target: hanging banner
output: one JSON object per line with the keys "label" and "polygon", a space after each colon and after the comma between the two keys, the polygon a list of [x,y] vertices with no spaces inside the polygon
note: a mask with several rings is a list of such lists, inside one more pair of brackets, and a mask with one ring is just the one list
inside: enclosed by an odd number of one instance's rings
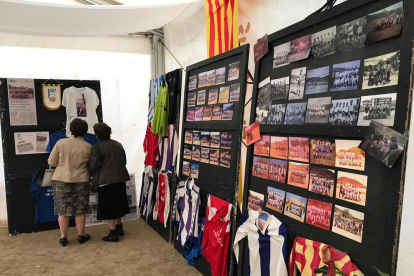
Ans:
{"label": "hanging banner", "polygon": [[10,126],[18,126],[37,125],[37,120],[36,105],[35,96],[34,79],[7,79],[8,91],[9,106],[10,120]]}
{"label": "hanging banner", "polygon": [[239,46],[238,39],[238,0],[205,0],[206,29],[207,43],[207,56],[209,58],[235,48]]}
{"label": "hanging banner", "polygon": [[43,84],[42,87],[42,97],[43,105],[49,110],[54,111],[60,108],[61,106],[61,88],[60,84]]}

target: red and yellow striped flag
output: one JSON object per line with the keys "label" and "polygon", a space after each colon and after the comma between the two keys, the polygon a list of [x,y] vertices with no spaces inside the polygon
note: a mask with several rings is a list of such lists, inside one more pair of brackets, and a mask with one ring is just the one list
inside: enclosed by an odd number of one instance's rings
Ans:
{"label": "red and yellow striped flag", "polygon": [[238,0],[205,0],[206,27],[207,43],[207,55],[209,58],[234,48],[238,47]]}

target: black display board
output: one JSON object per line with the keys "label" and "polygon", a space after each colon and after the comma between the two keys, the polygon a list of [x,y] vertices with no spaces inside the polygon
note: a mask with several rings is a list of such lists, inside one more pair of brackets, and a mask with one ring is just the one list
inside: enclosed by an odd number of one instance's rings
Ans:
{"label": "black display board", "polygon": [[[405,151],[392,168],[387,167],[367,154],[365,164],[365,170],[361,171],[316,165],[317,166],[335,170],[335,177],[339,171],[368,175],[366,206],[363,206],[335,198],[336,176],[333,197],[325,196],[294,186],[252,176],[252,169],[254,153],[254,145],[248,148],[246,167],[243,212],[247,209],[249,189],[264,195],[263,210],[272,214],[288,227],[290,250],[294,239],[298,236],[325,243],[349,254],[352,260],[365,275],[378,275],[373,266],[387,273],[395,276],[401,213],[402,194],[404,183],[405,161]],[[361,61],[357,90],[304,95],[303,100],[277,100],[272,103],[288,103],[307,102],[309,98],[330,97],[334,100],[390,93],[397,93],[394,124],[391,128],[402,134],[408,134],[411,99],[410,87],[413,28],[411,28],[414,1],[404,1],[404,20],[401,34],[348,52],[334,54],[312,59],[312,54],[306,59],[273,69],[274,47],[301,37],[322,31],[333,26],[339,26],[390,6],[398,2],[394,0],[375,1],[369,0],[349,0],[332,8],[325,12],[313,15],[289,27],[269,35],[269,52],[256,64],[250,122],[255,122],[259,88],[259,83],[269,77],[271,80],[288,76],[291,77],[291,69],[305,67],[309,70],[330,65],[329,88],[333,85],[332,70],[334,64],[357,60]],[[364,229],[361,243],[332,232],[334,208],[332,211],[331,225],[328,231],[291,218],[266,207],[267,187],[273,187],[309,199],[314,199],[352,209],[364,213]],[[336,139],[362,140],[367,130],[368,126],[336,126],[325,124],[307,124],[302,125],[276,125],[260,124],[261,135]],[[365,59],[387,54],[400,50],[399,85],[362,90],[362,84]],[[248,248],[244,245],[243,255],[244,265],[239,271],[240,275],[248,275]]]}
{"label": "black display board", "polygon": [[[187,67],[186,81],[184,97],[184,104],[185,108],[183,111],[184,116],[181,130],[181,139],[180,171],[179,173],[181,180],[185,180],[189,177],[183,174],[183,162],[188,162],[199,165],[199,176],[195,180],[196,184],[200,187],[202,217],[206,215],[207,195],[213,195],[229,202],[233,204],[234,208],[237,208],[237,194],[239,178],[240,150],[242,135],[242,125],[244,108],[247,72],[249,49],[249,45],[245,45]],[[185,131],[226,132],[231,134],[230,164],[230,168],[192,160],[184,157],[184,145],[192,145],[185,142]],[[218,89],[217,99],[219,96],[220,88],[233,85],[234,84],[240,84],[240,92],[238,101],[228,101],[233,105],[233,115],[231,120],[189,121],[186,120],[187,110],[187,100],[190,93],[206,90],[206,97],[205,104],[196,106],[208,107],[209,90]],[[218,69],[225,67],[226,69],[224,83],[199,88],[197,80],[197,88],[193,90],[189,91],[189,79],[201,73]],[[194,266],[204,275],[211,275],[210,266],[203,256]],[[234,80],[228,80],[229,65],[239,61],[239,77]],[[233,263],[231,260],[233,257],[231,245],[228,259],[230,264],[228,268],[230,275],[232,272]],[[183,249],[180,243],[176,241],[176,233],[174,233],[174,247],[183,254]],[[236,216],[232,217],[232,235],[230,241],[234,238],[235,223]]]}
{"label": "black display board", "polygon": [[103,121],[102,112],[100,82],[91,80],[57,80],[35,79],[35,95],[37,115],[37,126],[10,126],[10,122],[8,98],[7,79],[2,77],[0,87],[0,104],[2,112],[1,125],[2,133],[3,153],[4,167],[6,186],[6,193],[9,233],[13,235],[56,229],[59,227],[57,222],[53,222],[34,224],[35,208],[35,197],[29,194],[29,189],[32,177],[34,173],[38,172],[41,166],[46,166],[49,154],[16,155],[14,144],[14,132],[27,132],[48,131],[50,134],[65,128],[66,120],[66,109],[62,105],[57,111],[51,111],[45,108],[42,101],[42,84],[46,82],[48,84],[57,84],[61,83],[61,88],[62,96],[65,89],[72,86],[77,87],[88,87],[94,90],[99,98],[100,104],[96,110],[99,122]]}

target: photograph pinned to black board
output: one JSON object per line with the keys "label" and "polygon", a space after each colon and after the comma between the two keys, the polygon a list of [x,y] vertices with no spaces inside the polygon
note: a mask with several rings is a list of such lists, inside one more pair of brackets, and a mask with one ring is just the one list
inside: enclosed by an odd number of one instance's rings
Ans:
{"label": "photograph pinned to black board", "polygon": [[356,90],[358,87],[359,76],[360,64],[360,60],[352,61],[333,65],[332,76],[333,79],[332,86],[330,89],[331,93],[333,91]]}
{"label": "photograph pinned to black board", "polygon": [[341,126],[356,126],[358,117],[360,100],[359,98],[349,98],[351,99],[346,99],[332,100],[332,106],[330,110],[329,118],[328,123],[332,125]]}
{"label": "photograph pinned to black board", "polygon": [[270,77],[267,78],[259,83],[259,90],[257,99],[256,116],[256,121],[259,121],[260,124],[266,124],[267,122],[268,111],[271,104],[270,94],[271,88],[270,81]]}
{"label": "photograph pinned to black board", "polygon": [[197,89],[197,75],[189,77],[188,90],[192,90]]}
{"label": "photograph pinned to black board", "polygon": [[184,147],[183,158],[191,160],[192,150],[192,146],[188,145],[184,145]]}
{"label": "photograph pinned to black board", "polygon": [[337,27],[337,33],[336,52],[341,53],[353,50],[364,47],[365,43],[366,35],[365,31],[366,23],[366,16],[360,18],[344,24]]}
{"label": "photograph pinned to black board", "polygon": [[231,154],[230,150],[223,150],[223,148],[220,152],[220,166],[228,168],[230,168],[231,164]]}
{"label": "photograph pinned to black board", "polygon": [[192,144],[193,138],[193,132],[191,131],[185,131],[185,143],[190,144]]}
{"label": "photograph pinned to black board", "polygon": [[306,112],[305,123],[315,123],[324,124],[328,123],[329,117],[329,112],[331,108],[331,97],[322,97],[320,98],[312,98],[308,99],[307,110]]}
{"label": "photograph pinned to black board", "polygon": [[239,61],[229,64],[228,81],[230,81],[237,80],[239,77],[239,66],[240,62]]}
{"label": "photograph pinned to black board", "polygon": [[268,47],[268,35],[266,34],[261,38],[260,38],[254,46],[254,62],[257,63],[263,56],[267,54],[269,50]]}
{"label": "photograph pinned to black board", "polygon": [[203,121],[211,121],[212,117],[212,106],[205,106],[204,109]]}
{"label": "photograph pinned to black board", "polygon": [[221,134],[220,145],[222,149],[231,149],[231,146],[232,134],[228,132],[222,132]]}
{"label": "photograph pinned to black board", "polygon": [[226,71],[226,67],[221,67],[223,68],[216,69],[216,86],[217,84],[221,84],[225,83]]}
{"label": "photograph pinned to black board", "polygon": [[397,97],[397,93],[390,93],[386,94],[363,96],[361,97],[361,101],[357,126],[369,126],[372,120],[375,120],[383,125],[388,126],[394,126],[396,103]]}
{"label": "photograph pinned to black board", "polygon": [[186,119],[186,121],[194,121],[195,113],[195,108],[187,108]]}
{"label": "photograph pinned to black board", "polygon": [[219,103],[222,104],[227,103],[229,102],[230,88],[229,86],[224,86],[226,87],[222,87],[220,88],[219,99]]}
{"label": "photograph pinned to black board", "polygon": [[187,107],[195,107],[196,105],[197,94],[196,92],[194,93],[190,93],[188,94],[187,103]]}
{"label": "photograph pinned to black board", "polygon": [[287,125],[303,125],[305,120],[305,116],[306,112],[307,102],[301,102],[299,103],[291,103],[287,104],[287,106],[285,116],[285,120],[284,124]]}
{"label": "photograph pinned to black board", "polygon": [[201,146],[206,147],[210,147],[210,132],[201,132]]}
{"label": "photograph pinned to black board", "polygon": [[262,211],[262,207],[264,202],[264,195],[251,190],[249,190],[248,204],[247,209],[250,210],[258,211]]}
{"label": "photograph pinned to black board", "polygon": [[397,85],[399,77],[400,57],[400,51],[396,51],[391,53],[380,56],[370,58],[364,60],[364,75],[362,87],[363,90],[368,89],[379,88],[389,86]]}
{"label": "photograph pinned to black board", "polygon": [[399,133],[394,130],[379,123],[375,121],[371,121],[371,123],[362,142],[359,146],[359,148],[365,151],[367,155],[373,156],[374,158],[390,168],[392,167],[401,155],[406,145],[408,138],[404,135]]}
{"label": "photograph pinned to black board", "polygon": [[195,161],[200,161],[200,159],[201,151],[200,146],[193,146],[192,149],[192,157],[191,159]]}
{"label": "photograph pinned to black board", "polygon": [[196,107],[195,112],[195,116],[194,121],[201,121],[203,120],[204,112],[204,107],[200,106],[202,107]]}
{"label": "photograph pinned to black board", "polygon": [[364,213],[359,212],[349,208],[343,207],[335,204],[334,210],[334,214],[332,226],[332,230],[331,231],[338,234],[358,242],[361,243],[363,234],[364,224]]}
{"label": "photograph pinned to black board", "polygon": [[308,58],[311,50],[311,35],[307,35],[300,38],[294,40],[290,42],[291,46],[291,48],[288,59],[290,63]]}
{"label": "photograph pinned to black board", "polygon": [[207,72],[207,85],[205,86],[211,86],[215,85],[216,79],[216,70],[212,70]]}
{"label": "photograph pinned to black board", "polygon": [[271,80],[271,87],[270,98],[272,101],[275,100],[279,100],[286,99],[288,98],[290,81],[289,83],[289,76],[281,78]]}
{"label": "photograph pinned to black board", "polygon": [[289,100],[303,99],[305,89],[306,71],[306,67],[301,67],[303,68],[297,68],[292,70],[291,73],[290,81],[289,94]]}
{"label": "photograph pinned to black board", "polygon": [[210,147],[219,148],[220,146],[220,132],[210,132]]}
{"label": "photograph pinned to black board", "polygon": [[234,103],[230,103],[228,104],[224,104],[223,107],[223,111],[222,120],[232,121],[231,120],[233,119],[234,107]]}
{"label": "photograph pinned to black board", "polygon": [[281,67],[282,66],[289,65],[289,59],[288,59],[291,46],[290,42],[288,42],[274,47],[274,49],[273,68]]}
{"label": "photograph pinned to black board", "polygon": [[402,1],[380,10],[376,12],[371,13],[366,16],[367,20],[367,35],[365,44],[369,44],[383,40],[400,34],[403,24],[403,14],[404,16],[403,7],[403,3]]}
{"label": "photograph pinned to black board", "polygon": [[230,86],[230,102],[235,102],[239,101],[240,93],[240,83],[237,83]]}
{"label": "photograph pinned to black board", "polygon": [[214,148],[210,149],[210,164],[215,165],[219,165],[220,151],[219,149],[212,149]]}
{"label": "photograph pinned to black board", "polygon": [[197,105],[204,105],[206,100],[206,90],[201,90],[197,92]]}
{"label": "photograph pinned to black board", "polygon": [[285,114],[286,108],[286,104],[273,104],[275,105],[271,105],[268,113],[267,124],[276,125],[283,125],[284,121]]}
{"label": "photograph pinned to black board", "polygon": [[213,88],[215,89],[211,89],[209,90],[208,99],[208,104],[210,105],[219,103],[218,102],[218,88]]}
{"label": "photograph pinned to black board", "polygon": [[217,104],[213,106],[212,115],[212,120],[215,121],[220,121],[222,119],[223,109],[222,105],[221,104]]}
{"label": "photograph pinned to black board", "polygon": [[204,163],[210,163],[210,148],[206,148],[202,147],[201,150],[201,159],[200,161]]}
{"label": "photograph pinned to black board", "polygon": [[196,178],[194,179],[198,179],[199,175],[199,164],[191,164],[191,177]]}
{"label": "photograph pinned to black board", "polygon": [[330,68],[329,66],[325,66],[325,67],[318,68],[310,70],[307,71],[306,81],[305,88],[305,94],[308,95],[312,94],[323,93],[328,91],[328,87],[329,79]]}
{"label": "photograph pinned to black board", "polygon": [[201,88],[206,87],[207,85],[207,72],[203,72],[198,74],[198,87]]}
{"label": "photograph pinned to black board", "polygon": [[188,176],[190,176],[191,165],[190,162],[184,161],[183,160],[183,165],[182,174]]}
{"label": "photograph pinned to black board", "polygon": [[193,131],[193,139],[192,144],[196,145],[200,145],[201,143],[201,135],[200,131]]}
{"label": "photograph pinned to black board", "polygon": [[312,54],[313,58],[319,58],[325,56],[330,55],[335,53],[335,46],[336,30],[336,26],[332,27],[324,30],[313,34],[311,35],[312,47]]}

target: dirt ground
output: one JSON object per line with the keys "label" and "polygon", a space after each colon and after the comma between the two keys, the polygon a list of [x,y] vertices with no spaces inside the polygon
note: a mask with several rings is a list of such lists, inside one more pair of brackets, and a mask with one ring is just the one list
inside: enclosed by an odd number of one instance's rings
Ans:
{"label": "dirt ground", "polygon": [[92,236],[91,240],[81,246],[77,241],[76,229],[72,227],[69,231],[68,246],[62,247],[58,244],[59,236],[59,231],[55,230],[9,237],[7,228],[0,228],[0,276],[11,275],[15,276],[32,275],[76,275],[80,276],[93,275],[114,275],[121,276],[150,275],[154,276],[161,275],[184,275],[188,276],[201,275],[192,267],[187,265],[185,259],[175,251],[172,245],[167,243],[150,227],[143,220],[124,223],[125,235],[119,243],[105,243],[100,239],[109,232],[107,225],[87,227],[86,232]]}

